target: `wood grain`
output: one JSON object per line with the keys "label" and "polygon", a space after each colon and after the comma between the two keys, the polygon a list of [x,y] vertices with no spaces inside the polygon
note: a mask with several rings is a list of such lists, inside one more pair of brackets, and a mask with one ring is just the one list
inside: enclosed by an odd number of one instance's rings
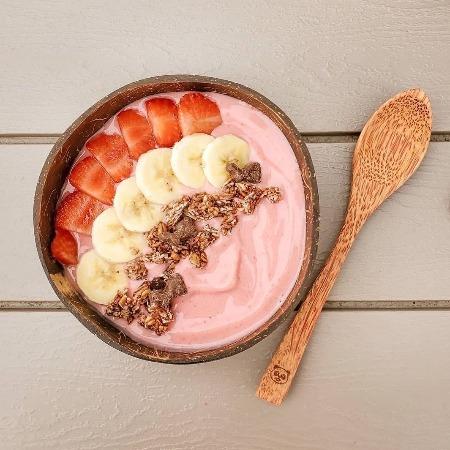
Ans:
{"label": "wood grain", "polygon": [[329,257],[306,297],[283,339],[274,354],[264,374],[257,390],[257,396],[276,405],[281,404],[289,390],[320,314],[357,235],[367,220],[385,200],[407,181],[419,166],[427,152],[431,133],[432,117],[430,102],[425,93],[419,88],[402,92],[386,102],[372,115],[362,131],[354,150],[352,169],[352,185],[345,219]]}
{"label": "wood grain", "polygon": [[272,99],[290,116],[301,131],[361,130],[366,117],[386,98],[403,89],[420,85],[429,93],[436,113],[435,130],[450,130],[450,62],[444,55],[450,54],[450,3],[446,0],[408,1],[373,0],[299,1],[284,0],[212,1],[189,0],[182,5],[176,0],[154,1],[135,0],[131,8],[129,1],[83,0],[73,2],[3,0],[0,21],[0,57],[3,62],[0,87],[0,132],[51,133],[61,132],[88,106],[118,87],[135,80],[164,73],[190,73],[216,76],[247,84]]}
{"label": "wood grain", "polygon": [[[450,270],[450,160],[450,143],[432,143],[427,157],[412,179],[380,208],[378,212],[365,225],[329,298],[334,301],[345,300],[441,300],[450,298],[449,283],[446,277]],[[57,300],[41,269],[34,247],[32,232],[32,203],[34,188],[41,167],[51,146],[3,145],[0,149],[0,208],[9,217],[0,224],[0,245],[8,260],[8,270],[3,271],[0,287],[0,300]],[[317,270],[324,261],[338,232],[344,216],[349,190],[349,175],[353,144],[310,144],[309,148],[316,167],[321,205],[321,239],[319,245]],[[10,197],[9,192],[14,192],[14,202]],[[25,274],[28,282],[23,284]]]}
{"label": "wood grain", "polygon": [[281,409],[266,406],[254,396],[254,387],[274,346],[281,338],[281,331],[242,354],[212,363],[190,366],[170,366],[137,360],[112,349],[94,337],[68,313],[0,313],[0,356],[2,363],[0,374],[0,448],[7,450],[39,449],[46,450],[115,450],[120,449],[191,450],[272,450],[276,448],[286,450],[415,450],[446,449],[450,440],[448,421],[450,414],[450,312],[325,312],[313,337],[299,380]]}

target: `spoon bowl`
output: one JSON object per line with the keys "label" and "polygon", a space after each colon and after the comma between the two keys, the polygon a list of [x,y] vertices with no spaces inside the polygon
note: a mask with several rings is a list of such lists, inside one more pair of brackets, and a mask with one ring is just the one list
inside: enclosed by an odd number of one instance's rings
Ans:
{"label": "spoon bowl", "polygon": [[350,199],[368,193],[371,194],[358,201],[360,207],[371,213],[409,178],[420,164],[426,152],[431,133],[431,110],[430,101],[421,89],[412,89],[400,93],[381,106],[374,114],[364,127],[356,145],[353,158],[353,178]]}

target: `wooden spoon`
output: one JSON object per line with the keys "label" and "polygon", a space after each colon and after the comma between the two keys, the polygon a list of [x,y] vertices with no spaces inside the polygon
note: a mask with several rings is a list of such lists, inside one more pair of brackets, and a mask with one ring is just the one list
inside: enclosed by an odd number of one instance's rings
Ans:
{"label": "wooden spoon", "polygon": [[398,94],[380,107],[367,123],[362,131],[355,148],[353,159],[353,176],[346,217],[333,249],[320,273],[274,355],[262,378],[257,393],[260,398],[277,405],[281,404],[289,389],[316,322],[355,238],[369,216],[395,191],[411,176],[421,162],[426,152],[430,138],[432,118],[430,101],[421,89],[412,89]]}

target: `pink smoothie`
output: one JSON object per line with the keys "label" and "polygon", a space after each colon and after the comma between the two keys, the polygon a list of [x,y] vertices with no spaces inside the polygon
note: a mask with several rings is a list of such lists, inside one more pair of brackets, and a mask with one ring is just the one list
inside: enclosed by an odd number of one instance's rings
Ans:
{"label": "pink smoothie", "polygon": [[[269,319],[283,303],[293,286],[300,269],[304,253],[305,235],[305,203],[302,179],[296,160],[288,141],[276,125],[262,113],[244,102],[221,94],[208,92],[207,96],[214,100],[219,106],[224,123],[213,131],[212,135],[234,134],[246,140],[251,147],[250,160],[260,162],[262,170],[261,186],[278,186],[282,193],[282,200],[275,205],[265,200],[261,201],[253,215],[239,215],[239,222],[230,236],[222,236],[207,249],[208,263],[204,269],[193,268],[188,261],[181,261],[176,270],[183,276],[189,292],[174,301],[175,320],[166,334],[159,336],[141,326],[135,320],[130,326],[122,319],[116,319],[106,315],[104,306],[90,302],[97,311],[134,340],[145,345],[175,351],[193,351],[215,348],[235,341],[249,334]],[[80,254],[91,248],[90,237],[79,235]],[[161,274],[164,265],[148,265],[150,279]],[[114,116],[100,131],[114,132],[119,130]],[[145,98],[131,105],[144,113]],[[131,292],[140,285],[143,281],[130,281]],[[178,100],[183,93],[161,95]],[[67,271],[67,275],[75,282],[73,269]],[[201,190],[212,191],[217,190],[208,184]],[[73,189],[68,183],[64,191]]]}

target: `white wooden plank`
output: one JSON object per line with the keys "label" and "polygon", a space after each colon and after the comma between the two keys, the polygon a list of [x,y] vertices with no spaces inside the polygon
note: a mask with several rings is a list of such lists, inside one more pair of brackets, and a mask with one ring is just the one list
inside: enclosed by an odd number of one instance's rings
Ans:
{"label": "white wooden plank", "polygon": [[61,132],[88,106],[121,85],[156,74],[173,73],[192,73],[212,75],[244,83],[262,92],[286,110],[300,129],[307,131],[358,130],[380,103],[398,91],[413,86],[421,86],[429,93],[433,105],[435,130],[450,130],[450,60],[446,57],[450,52],[450,3],[445,0],[414,0],[407,2],[356,0],[319,1],[215,0],[164,1],[84,0],[77,1],[3,0],[0,18],[0,57],[2,64],[0,79],[0,133]]}
{"label": "white wooden plank", "polygon": [[[384,203],[363,228],[343,268],[340,276],[330,296],[329,300],[348,299],[354,300],[367,299],[450,299],[450,179],[448,175],[450,168],[450,143],[432,143],[425,159],[415,174],[403,187]],[[321,208],[319,259],[319,265],[327,257],[343,218],[349,190],[349,174],[354,145],[336,144],[327,145],[309,144],[317,173]]]}
{"label": "white wooden plank", "polygon": [[0,332],[2,369],[0,373],[0,422],[1,448],[8,449],[145,449],[300,449],[423,450],[448,448],[450,408],[450,311],[440,312],[324,312],[289,396],[278,409],[256,398],[255,391],[259,377],[280,337],[280,331],[242,354],[212,363],[188,366],[169,366],[137,360],[112,349],[85,330],[69,313],[0,313]]}
{"label": "white wooden plank", "polygon": [[[450,269],[450,213],[449,209],[450,177],[449,143],[432,143],[427,157],[413,178],[370,219],[354,247],[329,300],[389,300],[450,299],[450,286],[448,280]],[[32,206],[34,189],[40,169],[50,148],[46,145],[36,146],[6,145],[0,147],[0,208],[6,215],[0,226],[0,245],[8,260],[3,273],[3,282],[0,286],[0,300],[56,299],[42,271],[35,251],[32,221]],[[340,226],[346,206],[349,183],[349,173],[353,144],[310,144],[309,147],[315,164],[320,194],[321,214],[319,255],[318,264],[326,257]]]}
{"label": "white wooden plank", "polygon": [[3,219],[0,223],[0,243],[5,259],[2,266],[2,275],[3,285],[0,289],[0,298],[7,299],[44,299],[51,300],[57,298],[49,284],[39,262],[34,240],[33,217],[33,207],[34,193],[40,172],[51,146],[46,145],[36,146],[0,146],[0,208]]}

